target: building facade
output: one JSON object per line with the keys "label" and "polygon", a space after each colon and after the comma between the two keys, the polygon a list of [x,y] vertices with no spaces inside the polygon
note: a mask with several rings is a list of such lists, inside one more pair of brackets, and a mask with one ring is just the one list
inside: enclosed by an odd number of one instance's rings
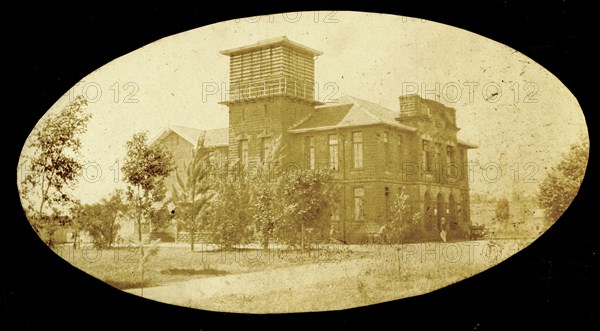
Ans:
{"label": "building facade", "polygon": [[285,146],[286,152],[282,161],[284,165],[306,170],[325,168],[332,169],[342,188],[340,206],[331,216],[336,238],[345,242],[364,242],[377,233],[389,218],[394,197],[402,191],[407,195],[412,213],[417,213],[427,235],[423,240],[439,240],[442,227],[447,231],[450,239],[467,239],[470,226],[468,167],[468,149],[477,147],[457,138],[456,110],[438,102],[413,95],[400,96],[398,110],[392,110],[374,103],[349,96],[343,96],[334,103],[323,104],[315,99],[314,64],[321,52],[281,37],[221,52],[230,58],[230,86],[227,100],[223,102],[229,109],[229,128],[214,130],[201,130],[179,127],[169,127],[155,140],[173,152],[179,166],[191,160],[191,151],[200,137],[204,137],[204,145],[214,150],[213,161],[224,166],[235,164],[251,168],[265,163],[275,140]]}

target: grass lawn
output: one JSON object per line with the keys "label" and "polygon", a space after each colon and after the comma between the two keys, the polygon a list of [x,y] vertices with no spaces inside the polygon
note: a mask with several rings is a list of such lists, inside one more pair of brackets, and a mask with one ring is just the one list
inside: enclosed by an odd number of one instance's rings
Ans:
{"label": "grass lawn", "polygon": [[[249,263],[250,259],[242,256],[236,261],[206,264],[214,270],[227,271],[231,273],[223,276],[199,279],[170,286],[149,288],[144,291],[144,297],[172,304],[215,311],[228,311],[250,313],[277,313],[344,309],[394,300],[430,292],[470,277],[495,265],[527,246],[530,240],[481,240],[461,242],[409,244],[397,246],[369,245],[332,246],[310,254],[296,255],[287,252],[263,263]],[[263,271],[241,274],[232,274],[246,271]],[[213,252],[211,257],[219,258],[218,252]],[[140,295],[138,289],[129,292]]]}
{"label": "grass lawn", "polygon": [[[393,300],[429,292],[470,277],[495,265],[527,246],[532,240],[488,240],[440,243],[423,243],[399,245],[330,245],[309,251],[273,249],[268,250],[252,249],[236,249],[229,251],[213,250],[214,247],[198,245],[197,250],[192,253],[188,247],[163,245],[147,263],[144,278],[145,297],[173,304],[217,311],[228,311],[262,313],[333,310],[366,305]],[[97,250],[90,246],[75,250],[67,246],[55,250],[61,256],[76,267],[119,289],[129,289],[135,293],[142,286],[139,268],[140,253],[138,247],[116,248],[109,250]]]}
{"label": "grass lawn", "polygon": [[[160,246],[156,255],[149,258],[145,265],[143,287],[158,286],[197,278],[236,274],[300,265],[309,263],[328,262],[351,258],[364,258],[374,253],[362,250],[353,250],[346,246],[329,246],[323,249],[308,251],[273,249],[268,250],[254,249],[233,249],[228,251],[216,250],[213,245],[197,245],[195,251],[191,252],[189,246]],[[57,254],[79,269],[119,289],[142,288],[142,282],[139,264],[141,254],[138,247],[133,246],[99,250],[90,245],[84,245],[75,250],[70,245],[58,247],[54,249]]]}

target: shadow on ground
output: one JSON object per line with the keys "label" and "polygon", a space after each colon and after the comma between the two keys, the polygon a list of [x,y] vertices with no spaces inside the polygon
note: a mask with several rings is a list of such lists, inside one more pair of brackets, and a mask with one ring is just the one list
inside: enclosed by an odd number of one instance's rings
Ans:
{"label": "shadow on ground", "polygon": [[220,276],[229,274],[229,272],[224,271],[211,268],[203,269],[181,268],[171,268],[169,269],[165,269],[161,271],[162,274],[173,275],[187,275],[185,276],[199,275]]}

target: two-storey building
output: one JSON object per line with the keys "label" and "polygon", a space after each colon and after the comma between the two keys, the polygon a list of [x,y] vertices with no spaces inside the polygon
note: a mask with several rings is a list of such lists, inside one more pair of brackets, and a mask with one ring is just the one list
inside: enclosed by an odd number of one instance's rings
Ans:
{"label": "two-storey building", "polygon": [[202,130],[179,127],[169,127],[155,140],[173,152],[179,166],[189,161],[191,151],[200,137],[205,137],[204,145],[214,150],[213,161],[225,166],[235,164],[247,167],[263,164],[276,138],[287,150],[282,163],[306,170],[313,170],[325,167],[333,170],[342,187],[340,208],[331,215],[338,239],[348,242],[363,242],[389,219],[394,196],[402,190],[408,195],[412,212],[418,212],[429,239],[438,240],[443,218],[450,238],[466,238],[471,224],[469,212],[468,149],[477,147],[457,138],[456,110],[438,102],[413,95],[400,96],[398,110],[392,110],[375,103],[348,96],[340,97],[336,102],[325,104],[315,100],[314,60],[323,53],[292,41],[284,36],[221,52],[230,57],[230,80],[228,98],[223,103],[229,108],[229,128],[213,130]]}

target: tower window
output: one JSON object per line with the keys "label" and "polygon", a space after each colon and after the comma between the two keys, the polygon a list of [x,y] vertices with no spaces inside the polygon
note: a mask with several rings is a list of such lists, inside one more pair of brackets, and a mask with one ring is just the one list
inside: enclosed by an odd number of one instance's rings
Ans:
{"label": "tower window", "polygon": [[263,163],[267,162],[270,157],[272,157],[271,153],[271,149],[272,141],[271,137],[264,137],[261,142],[262,146],[261,147],[261,160]]}
{"label": "tower window", "polygon": [[248,140],[240,140],[239,143],[239,157],[241,165],[246,166],[248,165]]}

